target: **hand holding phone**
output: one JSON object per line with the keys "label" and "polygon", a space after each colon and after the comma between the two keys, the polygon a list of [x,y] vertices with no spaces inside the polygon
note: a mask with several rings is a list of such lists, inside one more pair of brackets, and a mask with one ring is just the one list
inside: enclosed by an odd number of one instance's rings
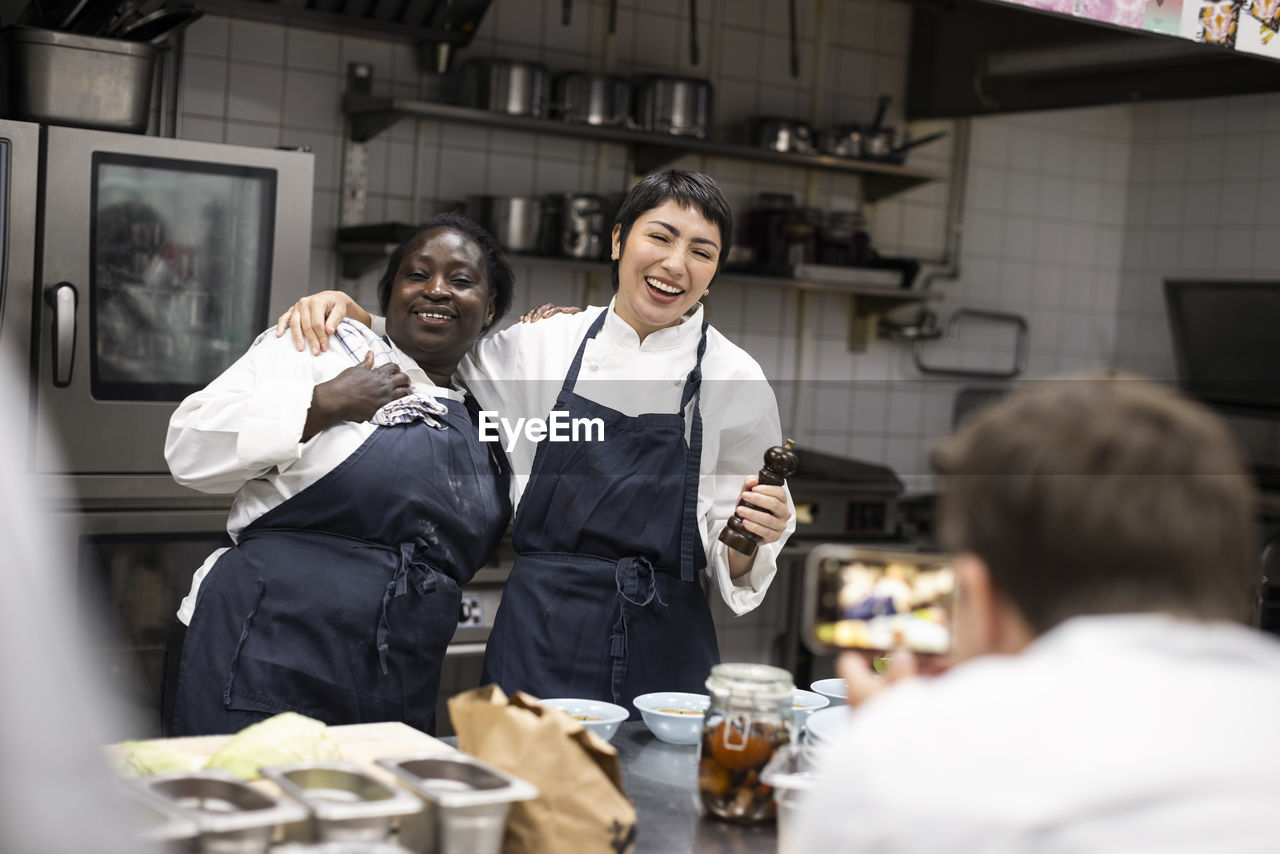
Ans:
{"label": "hand holding phone", "polygon": [[806,566],[804,640],[814,653],[829,654],[843,650],[860,650],[883,653],[902,648],[921,655],[940,656],[950,652],[954,617],[955,577],[946,554],[869,549],[856,546],[824,545],[811,551]]}

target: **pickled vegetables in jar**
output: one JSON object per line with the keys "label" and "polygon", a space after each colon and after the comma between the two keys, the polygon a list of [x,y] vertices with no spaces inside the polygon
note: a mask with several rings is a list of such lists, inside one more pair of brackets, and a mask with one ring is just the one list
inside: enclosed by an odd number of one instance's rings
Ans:
{"label": "pickled vegetables in jar", "polygon": [[702,804],[709,814],[725,820],[742,823],[763,823],[776,819],[776,806],[772,787],[760,782],[760,774],[777,749],[791,742],[791,707],[793,687],[790,674],[783,669],[766,665],[729,663],[714,666],[706,683],[710,697],[710,705],[703,722],[699,768],[699,793]]}

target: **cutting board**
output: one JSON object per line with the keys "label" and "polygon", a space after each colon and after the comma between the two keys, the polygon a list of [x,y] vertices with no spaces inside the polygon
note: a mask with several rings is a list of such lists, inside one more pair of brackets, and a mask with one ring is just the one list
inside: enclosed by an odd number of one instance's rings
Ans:
{"label": "cutting board", "polygon": [[[437,739],[403,723],[397,722],[380,722],[327,727],[327,732],[339,746],[342,759],[352,762],[383,780],[394,781],[395,777],[374,763],[377,758],[455,752],[454,748]],[[209,758],[230,739],[230,735],[216,735],[156,740],[177,750]],[[110,746],[107,752],[119,751],[118,746]]]}

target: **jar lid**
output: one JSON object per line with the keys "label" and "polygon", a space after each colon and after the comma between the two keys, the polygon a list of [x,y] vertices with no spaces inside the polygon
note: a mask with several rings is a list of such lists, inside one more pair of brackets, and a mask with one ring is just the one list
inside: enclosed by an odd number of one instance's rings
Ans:
{"label": "jar lid", "polygon": [[751,698],[766,699],[776,699],[790,695],[794,688],[791,674],[785,669],[769,665],[753,663],[723,663],[712,667],[710,675],[705,683],[708,691],[725,691]]}

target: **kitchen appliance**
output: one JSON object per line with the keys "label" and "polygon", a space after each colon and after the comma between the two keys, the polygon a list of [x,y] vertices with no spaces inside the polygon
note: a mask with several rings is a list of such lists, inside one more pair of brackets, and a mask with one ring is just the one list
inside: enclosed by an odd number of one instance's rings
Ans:
{"label": "kitchen appliance", "polygon": [[[309,289],[313,158],[312,154],[47,126],[41,133],[38,255],[29,321],[39,334],[32,367],[36,424],[35,471],[51,474],[60,459],[76,479],[150,475],[169,481],[162,453],[167,422],[178,401],[207,384],[236,359],[277,314]],[[12,215],[36,218],[35,211],[11,211]],[[120,489],[139,489],[135,481],[122,481]],[[35,171],[36,162],[19,167]]]}
{"label": "kitchen appliance", "polygon": [[549,96],[549,73],[543,64],[527,61],[487,57],[469,59],[460,66],[460,103],[465,106],[506,114],[539,117],[546,116]]}
{"label": "kitchen appliance", "polygon": [[153,75],[158,51],[154,46],[139,42],[86,36],[27,27],[9,27],[0,32],[3,78],[0,88],[4,98],[3,115],[14,119],[137,133],[147,129]]}
{"label": "kitchen appliance", "polygon": [[465,207],[466,215],[480,224],[489,232],[503,249],[512,252],[535,253],[539,251],[539,241],[542,224],[542,200],[537,197],[515,197],[484,195],[473,195],[466,198]]}
{"label": "kitchen appliance", "polygon": [[638,127],[646,131],[706,139],[711,118],[712,86],[706,79],[663,75],[651,75],[641,79],[635,91],[635,119]]}
{"label": "kitchen appliance", "polygon": [[629,82],[621,76],[581,72],[569,72],[558,75],[554,82],[553,114],[567,122],[604,126],[627,126],[631,117],[631,91]]}
{"label": "kitchen appliance", "polygon": [[29,432],[15,456],[61,497],[50,509],[78,539],[76,577],[81,608],[110,624],[105,655],[112,679],[124,689],[131,710],[147,709],[156,722],[167,632],[194,570],[212,550],[228,543],[224,528],[231,497],[205,495],[174,484],[162,454],[168,419],[184,395],[204,386],[242,353],[273,317],[309,289],[313,157],[309,154],[6,121],[0,125],[0,232],[3,260],[0,347],[29,379]]}
{"label": "kitchen appliance", "polygon": [[564,257],[602,259],[606,257],[609,244],[609,232],[605,217],[605,199],[601,196],[586,194],[570,194],[563,198],[558,251]]}

